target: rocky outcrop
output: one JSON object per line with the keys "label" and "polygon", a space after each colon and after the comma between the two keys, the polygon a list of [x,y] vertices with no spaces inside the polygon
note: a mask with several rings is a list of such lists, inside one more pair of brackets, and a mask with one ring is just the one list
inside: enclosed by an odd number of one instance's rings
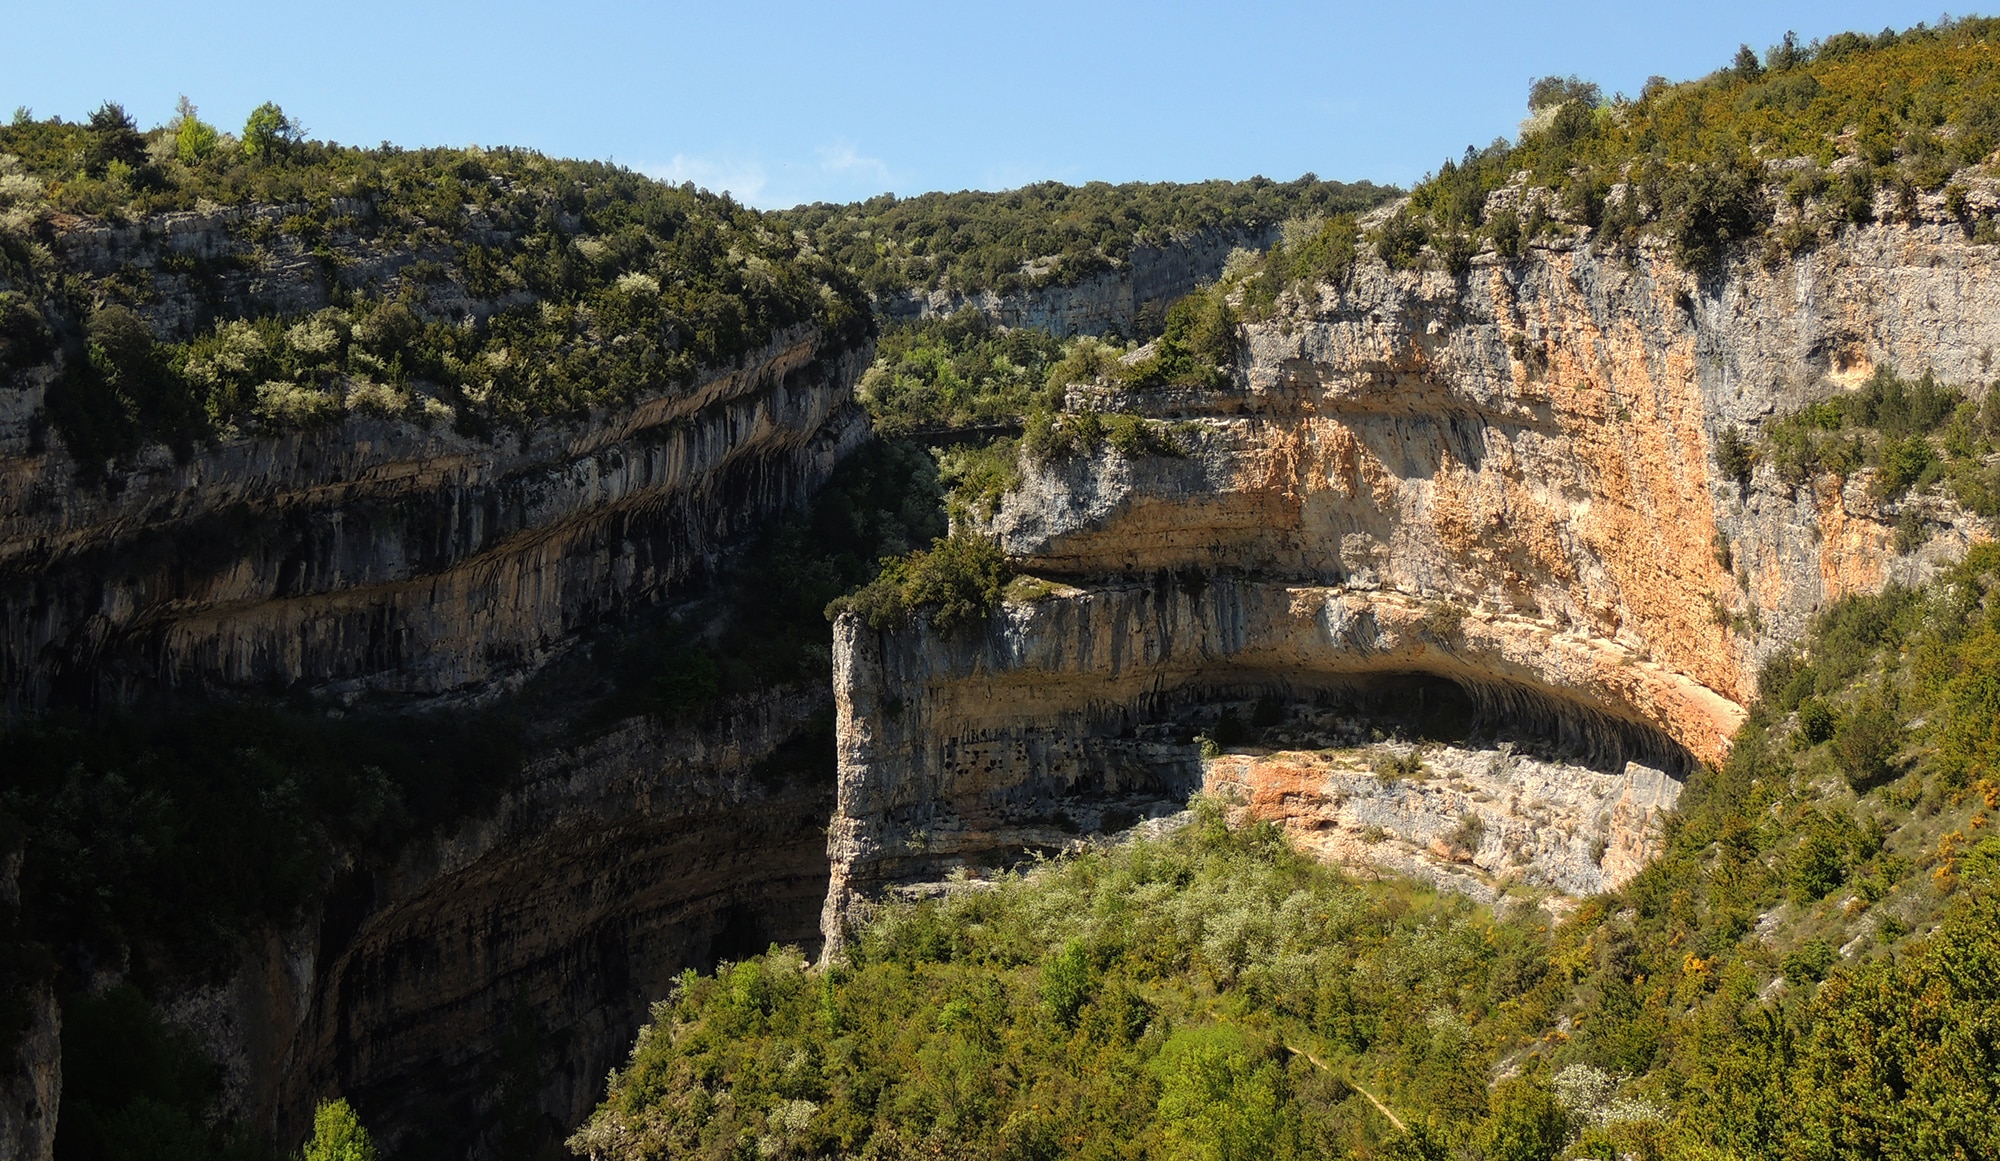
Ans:
{"label": "rocky outcrop", "polygon": [[[1016,841],[1004,824],[1017,802],[1040,812],[1051,795],[1121,793],[1148,769],[1164,789],[1198,784],[1186,749],[1162,764],[1131,750],[1149,727],[1236,690],[1293,698],[1414,673],[1455,683],[1476,706],[1516,707],[1485,715],[1602,752],[1608,739],[1671,770],[1722,757],[1763,658],[1829,601],[1897,579],[1916,582],[1987,532],[1937,495],[1878,503],[1868,474],[1788,486],[1766,464],[1742,485],[1714,468],[1716,439],[1860,382],[1879,364],[1977,384],[2000,343],[2000,290],[1994,253],[1947,225],[1853,228],[1836,244],[1775,269],[1746,264],[1706,281],[1674,266],[1660,247],[1604,254],[1573,238],[1508,262],[1489,255],[1461,277],[1365,264],[1251,327],[1233,387],[1217,391],[1073,389],[1070,407],[1128,411],[1170,424],[1185,454],[1128,456],[1108,447],[1048,464],[1030,464],[984,528],[1021,568],[1057,583],[1039,604],[1008,604],[978,633],[943,641],[923,627],[879,637],[850,623],[838,631],[836,686],[841,702],[841,809],[832,833],[835,889],[825,929],[837,939],[848,901],[941,866],[934,835],[951,833],[950,859],[976,859]],[[1918,512],[1934,534],[1914,551],[1897,551],[1893,528],[1904,512]]]}
{"label": "rocky outcrop", "polygon": [[1219,276],[1231,252],[1237,249],[1261,250],[1270,247],[1279,235],[1277,224],[1254,230],[1206,230],[1192,233],[1160,246],[1135,246],[1118,267],[1073,285],[1047,287],[1002,294],[991,291],[906,291],[880,298],[876,308],[883,317],[900,321],[947,316],[970,306],[1000,325],[1037,328],[1059,336],[1139,333],[1147,323],[1157,328],[1171,302]]}
{"label": "rocky outcrop", "polygon": [[224,1110],[291,1142],[308,1130],[315,1101],[347,1095],[386,1147],[485,1156],[558,1142],[601,1099],[604,1076],[626,1053],[651,1004],[667,994],[680,971],[762,951],[773,942],[814,948],[827,875],[824,827],[834,802],[826,690],[787,689],[733,701],[700,725],[673,727],[637,718],[589,742],[548,751],[494,808],[404,850],[389,864],[354,863],[343,872],[308,925],[255,945],[227,981],[177,989],[165,1009],[225,1067]]}
{"label": "rocky outcrop", "polygon": [[1665,812],[1678,800],[1681,783],[1662,770],[1632,760],[1610,770],[1522,751],[1509,741],[1490,746],[1367,744],[1318,749],[1227,753],[1209,763],[1203,792],[1238,803],[1248,816],[1280,823],[1300,847],[1345,867],[1409,877],[1493,903],[1513,883],[1549,890],[1557,910],[1577,897],[1618,888],[1660,852]]}

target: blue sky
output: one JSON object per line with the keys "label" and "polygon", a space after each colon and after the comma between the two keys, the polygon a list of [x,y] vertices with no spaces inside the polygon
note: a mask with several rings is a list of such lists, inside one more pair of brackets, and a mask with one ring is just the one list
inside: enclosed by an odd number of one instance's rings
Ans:
{"label": "blue sky", "polygon": [[236,127],[257,102],[275,99],[316,137],[356,143],[523,145],[561,156],[606,158],[661,177],[692,181],[765,207],[937,189],[1005,188],[1036,180],[1182,180],[1300,175],[1409,183],[1468,145],[1513,132],[1532,76],[1572,72],[1634,94],[1652,73],[1683,80],[1724,65],[1742,41],[1761,49],[1794,28],[1804,40],[1851,28],[1903,27],[1939,16],[1928,4],[1891,2],[1477,3],[1100,3],[1089,0],[1000,4],[890,3],[476,3],[108,3],[97,0],[0,0],[0,115],[18,105],[77,120],[106,98],[121,101],[144,126],[167,120],[181,92],[223,127]]}

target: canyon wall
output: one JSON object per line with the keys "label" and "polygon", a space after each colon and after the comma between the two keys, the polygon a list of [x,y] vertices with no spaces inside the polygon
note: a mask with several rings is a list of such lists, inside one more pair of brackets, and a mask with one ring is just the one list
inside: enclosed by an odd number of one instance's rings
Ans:
{"label": "canyon wall", "polygon": [[302,690],[350,698],[376,693],[402,699],[480,696],[516,686],[594,623],[661,600],[669,588],[778,511],[798,505],[867,434],[850,394],[868,352],[836,349],[804,330],[689,388],[642,398],[631,408],[489,441],[407,421],[352,417],[323,430],[223,440],[180,462],[164,447],[152,446],[113,491],[88,485],[60,449],[0,455],[0,688],[14,713],[56,700],[87,703],[145,688]]}
{"label": "canyon wall", "polygon": [[1277,239],[1279,230],[1276,224],[1253,230],[1208,230],[1195,232],[1161,246],[1135,246],[1120,266],[1074,285],[1043,287],[1003,295],[992,291],[910,290],[879,298],[876,311],[885,318],[900,321],[947,316],[970,306],[1000,325],[1038,328],[1060,337],[1082,334],[1101,335],[1110,331],[1133,336],[1147,320],[1156,329],[1172,301],[1219,276],[1232,250],[1265,250]]}
{"label": "canyon wall", "polygon": [[[851,907],[877,891],[1025,845],[1007,823],[1016,804],[1123,794],[1150,769],[1163,793],[1200,784],[1188,728],[1199,702],[1255,692],[1295,699],[1402,674],[1447,679],[1496,711],[1478,716],[1526,732],[1537,719],[1574,753],[1644,758],[1671,769],[1722,758],[1763,659],[1829,601],[1894,580],[1916,582],[1989,531],[1936,493],[1878,501],[1868,472],[1789,486],[1765,463],[1740,485],[1713,466],[1716,439],[1862,382],[1878,365],[1978,385],[2000,340],[2000,261],[1949,223],[1852,228],[1836,243],[1773,268],[1745,262],[1706,280],[1675,266],[1658,243],[1600,254],[1582,237],[1543,244],[1516,261],[1485,254],[1462,276],[1360,263],[1343,282],[1286,296],[1274,318],[1253,324],[1231,385],[1220,390],[1072,388],[1069,409],[1131,412],[1159,422],[1184,453],[1127,455],[1109,447],[1021,467],[1023,479],[979,530],[1035,577],[978,630],[944,637],[924,625],[880,634],[849,617],[836,630],[841,782],[825,933],[836,944]],[[1179,715],[1159,761],[1129,751]],[[1921,522],[1929,537],[1902,552],[1893,533],[1898,520]]]}
{"label": "canyon wall", "polygon": [[[729,700],[690,722],[635,718],[574,736],[563,718],[591,696],[570,690],[533,705],[511,695],[592,633],[682,597],[773,517],[804,504],[869,433],[851,392],[871,349],[800,326],[689,383],[633,392],[630,404],[484,436],[433,423],[350,414],[298,431],[225,430],[181,453],[151,444],[100,479],[52,437],[45,408],[79,342],[9,377],[0,401],[0,718],[139,700],[282,693],[333,712],[443,713],[504,700],[525,723],[526,770],[495,802],[464,802],[454,820],[393,853],[351,853],[299,927],[256,937],[224,979],[147,980],[164,1013],[224,1066],[222,1112],[291,1146],[305,1134],[316,1102],[345,1094],[389,1149],[489,1157],[553,1147],[601,1097],[603,1080],[677,973],[782,942],[814,946],[827,873],[823,826],[832,808],[831,697],[826,687],[768,689]],[[318,253],[280,226],[299,206],[160,215],[123,227],[59,222],[48,252],[79,277],[118,281],[159,339],[186,338],[217,318],[305,313],[364,283],[392,296],[422,261],[421,309],[432,318],[468,320],[529,299],[478,300],[450,270],[452,248],[386,243],[372,231],[369,204],[336,202]],[[0,1129],[25,1157],[47,1157],[60,1093],[59,1010],[43,985],[0,1100]]]}

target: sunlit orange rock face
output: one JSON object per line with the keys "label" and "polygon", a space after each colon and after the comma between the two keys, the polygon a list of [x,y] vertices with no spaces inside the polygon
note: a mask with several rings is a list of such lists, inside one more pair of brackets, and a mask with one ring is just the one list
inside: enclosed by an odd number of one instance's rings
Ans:
{"label": "sunlit orange rock face", "polygon": [[1283,296],[1273,317],[1250,323],[1231,387],[1137,392],[1104,385],[1071,387],[1068,407],[1130,412],[1171,425],[1186,454],[1126,456],[1110,448],[1034,465],[980,527],[1025,571],[1062,584],[1034,606],[1014,605],[993,617],[981,642],[940,642],[921,629],[883,636],[847,625],[837,633],[836,690],[842,706],[842,803],[832,833],[837,897],[920,872],[925,856],[897,844],[919,815],[964,853],[1010,803],[1085,792],[1107,763],[1045,742],[1050,721],[1082,738],[1116,721],[1123,732],[1228,687],[1304,694],[1331,681],[1417,672],[1650,732],[1697,760],[1721,760],[1766,656],[1797,637],[1827,602],[1895,580],[1918,581],[1983,534],[1975,521],[1935,500],[1921,500],[1935,534],[1910,553],[1894,550],[1896,507],[1872,499],[1869,474],[1786,485],[1766,463],[1739,482],[1716,468],[1715,446],[1732,426],[1752,440],[1769,420],[1860,382],[1878,365],[1967,385],[1983,382],[2000,343],[2000,282],[1993,251],[1940,224],[1871,226],[1775,269],[1749,262],[1703,277],[1677,268],[1656,245],[1604,254],[1573,238],[1508,261],[1486,254],[1462,277],[1361,263],[1341,282]]}

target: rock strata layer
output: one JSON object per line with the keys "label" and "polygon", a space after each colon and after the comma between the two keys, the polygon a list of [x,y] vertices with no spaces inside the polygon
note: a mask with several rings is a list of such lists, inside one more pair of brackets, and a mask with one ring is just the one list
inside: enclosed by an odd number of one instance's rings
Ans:
{"label": "rock strata layer", "polygon": [[[599,631],[678,598],[775,515],[802,505],[869,433],[851,388],[871,356],[868,344],[798,326],[684,384],[601,384],[621,405],[480,436],[453,426],[349,413],[304,429],[226,428],[180,453],[151,444],[99,475],[72,459],[48,424],[47,402],[82,349],[80,305],[45,311],[63,337],[51,357],[0,382],[0,721],[50,709],[174,697],[279,693],[375,713],[435,713],[502,698]],[[554,1145],[601,1097],[603,1078],[678,972],[783,942],[814,946],[827,873],[823,826],[832,806],[830,696],[823,687],[749,694],[691,725],[632,719],[579,744],[546,717],[575,704],[518,706],[538,755],[498,803],[461,803],[457,819],[388,856],[351,858],[298,929],[263,933],[225,981],[146,980],[148,992],[224,1066],[223,1113],[296,1144],[319,1100],[346,1094],[389,1149],[441,1155],[522,1155]],[[315,250],[281,225],[306,207],[266,206],[153,216],[127,226],[53,225],[48,254],[86,286],[117,283],[102,301],[130,301],[160,341],[190,339],[218,319],[299,316],[361,289],[418,303],[429,321],[461,324],[534,302],[525,290],[475,297],[452,244],[382,229],[369,202],[336,200]],[[44,986],[0,1094],[0,1154],[46,1157],[60,1098],[59,1011]],[[468,206],[468,237],[493,247],[509,240]]]}
{"label": "rock strata layer", "polygon": [[837,350],[806,330],[782,337],[742,366],[569,428],[556,425],[492,442],[400,421],[351,418],[323,431],[227,440],[180,463],[158,446],[112,492],[87,485],[60,451],[0,453],[0,684],[10,711],[129,695],[144,688],[279,689],[417,699],[481,697],[519,684],[595,623],[662,600],[669,589],[776,512],[801,503],[867,434],[850,392],[867,352]]}

